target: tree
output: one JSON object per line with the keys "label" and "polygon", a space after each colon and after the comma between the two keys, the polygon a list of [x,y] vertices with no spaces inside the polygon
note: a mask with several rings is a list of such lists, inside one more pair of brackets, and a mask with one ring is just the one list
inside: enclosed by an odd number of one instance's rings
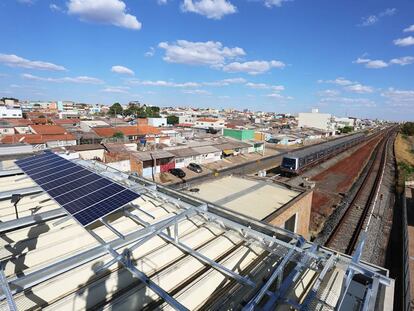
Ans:
{"label": "tree", "polygon": [[349,133],[353,131],[353,127],[349,126],[346,126],[341,129],[341,133]]}
{"label": "tree", "polygon": [[123,110],[122,106],[118,103],[114,103],[109,109],[109,114],[112,115],[116,116],[117,115],[122,114]]}
{"label": "tree", "polygon": [[401,128],[402,135],[403,134],[409,136],[413,136],[414,134],[414,123],[412,122],[405,122]]}
{"label": "tree", "polygon": [[167,124],[169,124],[174,125],[179,123],[179,118],[177,116],[173,115],[169,116],[167,116]]}
{"label": "tree", "polygon": [[112,137],[115,138],[123,138],[124,136],[125,135],[121,132],[115,132]]}

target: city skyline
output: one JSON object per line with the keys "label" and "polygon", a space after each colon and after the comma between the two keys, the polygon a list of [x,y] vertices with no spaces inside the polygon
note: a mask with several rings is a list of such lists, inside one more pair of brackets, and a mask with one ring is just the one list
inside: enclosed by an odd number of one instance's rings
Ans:
{"label": "city skyline", "polygon": [[136,100],[159,106],[183,106],[245,109],[295,113],[315,107],[332,114],[406,121],[414,110],[414,87],[412,78],[414,65],[414,19],[412,15],[414,4],[407,1],[334,2],[315,1],[311,3],[299,0],[230,1],[224,0],[147,1],[140,3],[131,1],[107,0],[99,2],[87,0],[53,1],[25,0],[9,0],[0,4],[1,13],[0,26],[3,30],[0,37],[5,44],[0,50],[0,95],[35,100],[71,100],[83,102],[108,104]]}

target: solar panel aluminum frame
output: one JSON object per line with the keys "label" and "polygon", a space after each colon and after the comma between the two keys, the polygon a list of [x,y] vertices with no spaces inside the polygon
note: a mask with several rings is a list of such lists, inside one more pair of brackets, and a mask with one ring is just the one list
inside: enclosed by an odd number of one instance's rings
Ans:
{"label": "solar panel aluminum frame", "polygon": [[[48,190],[49,191],[64,185],[64,184],[58,186],[47,190],[41,185],[39,184],[28,174],[26,175],[29,177],[58,205],[62,207],[67,213],[70,216],[79,224],[83,227],[89,226],[91,224],[97,222],[95,221],[100,221],[104,224],[102,220],[109,215],[121,209],[127,205],[140,196],[140,194],[134,191],[127,188],[118,182],[113,180],[106,177],[101,176],[97,174],[88,168],[72,162],[69,160],[62,157],[61,158],[70,163],[74,164],[91,173],[85,176],[95,175],[101,178],[109,181],[113,184],[115,184],[125,189],[107,198],[105,198],[73,214],[66,210],[65,207],[55,200],[55,197],[49,194]],[[96,205],[116,195],[125,191],[129,191],[134,194],[136,194],[135,198],[122,205],[118,206],[117,208],[110,211],[95,219],[84,224],[77,218],[74,216],[79,213],[87,210],[91,207]],[[61,157],[56,154],[52,153],[45,156],[49,159],[49,160],[54,157]],[[14,162],[26,173],[25,169],[18,161],[23,161],[21,160]],[[34,163],[29,165],[30,166],[34,165]],[[66,183],[72,182],[71,180]],[[33,157],[39,157],[38,155]],[[60,178],[67,177],[64,176]],[[81,177],[77,179],[81,179]],[[51,182],[47,182],[46,184]],[[100,190],[96,190],[95,192]],[[73,201],[67,202],[69,203]]]}

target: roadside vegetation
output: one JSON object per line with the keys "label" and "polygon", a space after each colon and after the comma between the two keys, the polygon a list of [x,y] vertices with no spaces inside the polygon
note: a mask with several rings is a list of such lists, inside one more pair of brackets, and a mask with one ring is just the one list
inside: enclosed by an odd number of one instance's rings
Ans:
{"label": "roadside vegetation", "polygon": [[396,160],[398,167],[398,184],[402,185],[405,180],[414,180],[414,122],[406,122],[401,128],[401,130],[397,137],[395,141],[395,150]]}

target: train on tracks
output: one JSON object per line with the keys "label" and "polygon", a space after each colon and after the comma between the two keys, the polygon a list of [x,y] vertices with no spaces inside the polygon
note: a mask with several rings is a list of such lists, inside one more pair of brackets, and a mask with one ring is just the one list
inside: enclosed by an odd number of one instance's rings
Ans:
{"label": "train on tracks", "polygon": [[357,133],[340,138],[300,150],[288,153],[283,157],[281,167],[280,165],[280,170],[287,175],[296,175],[300,174],[305,170],[356,145],[360,143],[366,139],[366,133]]}

